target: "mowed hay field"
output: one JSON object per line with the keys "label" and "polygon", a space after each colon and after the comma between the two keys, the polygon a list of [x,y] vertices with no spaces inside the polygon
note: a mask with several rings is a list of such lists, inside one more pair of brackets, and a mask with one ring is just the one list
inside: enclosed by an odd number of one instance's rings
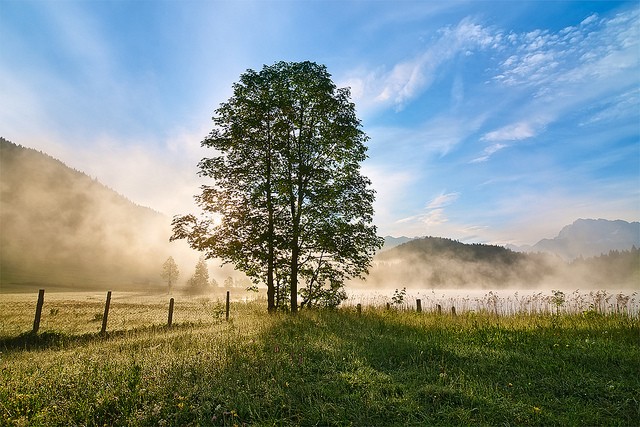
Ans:
{"label": "mowed hay field", "polygon": [[100,333],[105,294],[46,294],[39,333],[31,334],[37,294],[0,294],[0,425],[16,426],[121,425],[127,426],[244,425],[269,426],[517,425],[640,426],[640,325],[637,317],[624,314],[600,314],[594,311],[572,314],[516,314],[502,317],[486,312],[453,315],[366,307],[359,314],[355,307],[328,311],[303,310],[295,316],[284,313],[267,315],[265,301],[231,302],[230,320],[225,322],[224,301],[175,295],[174,325],[167,328],[168,296],[113,294],[106,335]]}

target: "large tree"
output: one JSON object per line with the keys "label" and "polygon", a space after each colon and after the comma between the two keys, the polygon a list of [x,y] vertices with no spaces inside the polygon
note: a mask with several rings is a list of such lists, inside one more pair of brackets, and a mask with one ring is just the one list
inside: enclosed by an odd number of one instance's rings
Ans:
{"label": "large tree", "polygon": [[200,175],[212,178],[214,183],[202,187],[202,192],[196,199],[203,212],[201,216],[187,215],[174,218],[174,238],[186,238],[192,247],[205,252],[207,257],[218,257],[244,272],[256,283],[266,283],[268,291],[268,310],[285,305],[284,292],[289,294],[289,306],[293,312],[300,306],[326,305],[334,306],[344,299],[343,284],[346,279],[366,274],[373,252],[383,244],[372,224],[374,194],[369,180],[360,173],[360,164],[366,157],[366,136],[357,117],[348,89],[336,87],[325,67],[311,62],[288,63],[280,62],[259,71],[247,70],[233,87],[233,96],[217,109],[213,118],[214,128],[201,145],[214,149],[214,156],[199,162]]}

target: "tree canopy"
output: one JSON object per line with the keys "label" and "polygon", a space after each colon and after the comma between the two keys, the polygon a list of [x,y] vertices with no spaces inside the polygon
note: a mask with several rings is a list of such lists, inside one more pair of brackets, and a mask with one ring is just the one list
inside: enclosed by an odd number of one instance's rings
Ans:
{"label": "tree canopy", "polygon": [[383,244],[372,224],[374,195],[370,180],[361,174],[360,164],[366,157],[366,135],[362,130],[347,88],[337,88],[324,66],[311,62],[279,62],[258,72],[248,69],[233,86],[233,96],[215,111],[213,129],[201,145],[213,149],[214,156],[199,161],[200,176],[213,178],[213,184],[202,186],[202,193],[195,198],[203,212],[198,216],[191,214],[173,218],[174,238],[186,238],[192,247],[205,252],[207,258],[217,257],[241,270],[256,283],[267,284],[268,310],[286,306],[295,312],[299,307],[316,305],[335,306],[345,298],[343,283],[349,277],[360,277],[367,272],[373,253]]}

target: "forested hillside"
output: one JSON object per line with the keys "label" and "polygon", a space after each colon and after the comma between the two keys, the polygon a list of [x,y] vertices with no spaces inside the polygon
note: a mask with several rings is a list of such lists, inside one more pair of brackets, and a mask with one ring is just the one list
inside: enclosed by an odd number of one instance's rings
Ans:
{"label": "forested hillside", "polygon": [[2,287],[44,284],[81,288],[104,285],[158,284],[160,266],[170,253],[169,238],[170,232],[169,219],[155,211],[137,205],[83,173],[72,169],[55,159],[38,151],[20,146],[0,138],[0,277]]}
{"label": "forested hillside", "polygon": [[400,287],[404,286],[424,288],[481,288],[494,289],[505,287],[517,287],[530,288],[540,286],[611,289],[616,287],[627,288],[637,286],[640,281],[640,253],[636,247],[626,251],[612,251],[607,255],[590,258],[581,258],[569,263],[558,256],[544,253],[520,253],[500,246],[480,244],[466,244],[450,239],[435,237],[416,239],[376,255],[371,273],[363,285],[376,287],[381,286]]}

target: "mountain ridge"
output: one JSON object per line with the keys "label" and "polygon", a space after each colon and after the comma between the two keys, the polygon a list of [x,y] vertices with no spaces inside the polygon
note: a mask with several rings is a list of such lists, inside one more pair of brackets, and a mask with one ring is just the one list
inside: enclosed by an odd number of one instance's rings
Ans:
{"label": "mountain ridge", "polygon": [[388,235],[384,237],[384,243],[382,249],[381,247],[381,251],[385,251],[392,248],[396,247],[400,245],[408,242],[415,239],[416,238],[411,238],[404,236],[396,237]]}
{"label": "mountain ridge", "polygon": [[554,254],[566,260],[571,260],[581,257],[591,257],[617,250],[628,250],[635,246],[640,248],[640,222],[628,222],[623,220],[591,219],[585,219],[579,218],[569,225],[564,226],[555,237],[550,239],[546,238],[540,240],[532,246],[507,246],[511,249],[523,252],[545,252]]}

